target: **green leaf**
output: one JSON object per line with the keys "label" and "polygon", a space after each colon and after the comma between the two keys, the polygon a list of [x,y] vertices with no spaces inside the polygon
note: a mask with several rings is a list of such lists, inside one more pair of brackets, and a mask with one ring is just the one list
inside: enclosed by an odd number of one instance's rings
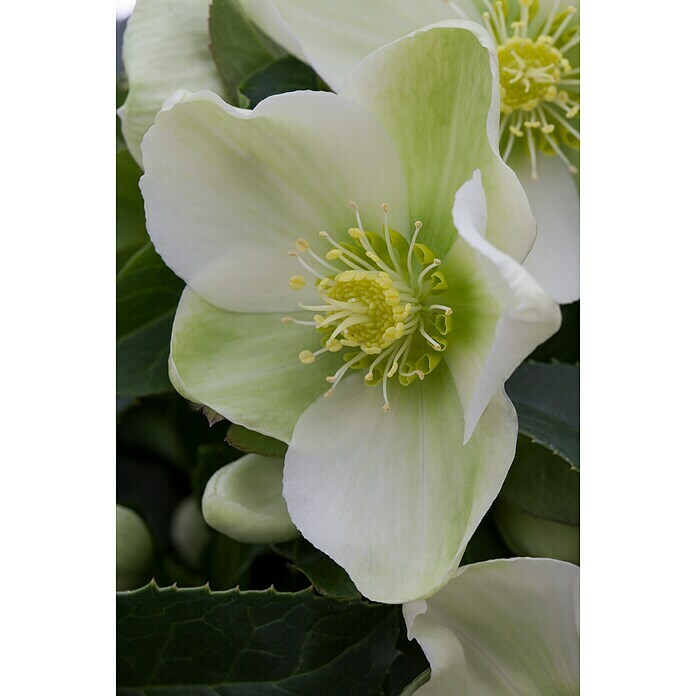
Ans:
{"label": "green leaf", "polygon": [[531,442],[527,437],[521,436],[518,441],[518,446],[515,459],[500,493],[499,499],[533,516],[566,524],[575,525],[579,524],[580,515],[579,496],[580,478],[579,471],[569,466],[568,462],[557,456],[543,446]]}
{"label": "green leaf", "polygon": [[128,261],[117,277],[117,393],[121,396],[143,396],[172,390],[168,375],[167,363],[172,325],[176,308],[184,283],[169,270],[149,242]]}
{"label": "green leaf", "polygon": [[312,68],[292,56],[287,56],[267,65],[247,77],[237,88],[238,101],[241,107],[253,108],[265,98],[275,94],[300,90],[321,90],[320,82],[318,77]]}
{"label": "green leaf", "polygon": [[123,149],[116,153],[116,238],[117,270],[121,269],[132,255],[146,244],[149,240],[145,224],[145,217],[143,200],[138,185],[142,172],[127,150]]}
{"label": "green leaf", "polygon": [[579,471],[580,455],[579,426],[579,367],[573,365],[525,363],[519,367],[506,383],[506,391],[517,409],[520,432],[563,458],[575,469]]}
{"label": "green leaf", "polygon": [[294,567],[305,575],[320,594],[334,598],[349,599],[358,599],[361,595],[344,569],[337,564],[329,557],[317,549],[304,539],[299,539],[273,546],[279,554],[291,561]]}
{"label": "green leaf", "polygon": [[248,429],[240,425],[234,424],[228,430],[225,440],[227,444],[243,452],[260,454],[267,456],[271,456],[284,457],[289,446],[283,442]]}
{"label": "green leaf", "polygon": [[279,593],[274,590],[241,592],[237,590],[213,592],[206,588],[187,589],[163,588],[149,585],[139,591],[117,595],[117,683],[119,696],[247,696],[321,694],[336,696],[359,696],[378,693],[380,684],[397,653],[395,649],[399,627],[400,607],[341,601],[316,596],[309,590],[296,593]]}
{"label": "green leaf", "polygon": [[284,50],[259,30],[251,21],[238,0],[213,0],[210,7],[209,23],[212,54],[227,90],[229,99],[236,104],[238,86],[247,76],[285,54]]}

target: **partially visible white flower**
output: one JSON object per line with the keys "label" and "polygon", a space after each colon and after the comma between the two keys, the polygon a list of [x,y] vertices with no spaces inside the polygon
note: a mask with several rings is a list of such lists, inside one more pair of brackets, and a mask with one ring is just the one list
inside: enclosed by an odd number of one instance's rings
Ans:
{"label": "partially visible white flower", "polygon": [[464,693],[479,696],[574,696],[579,693],[579,567],[568,563],[547,559],[513,558],[463,566],[444,588],[428,599],[404,604],[403,609],[409,637],[419,642],[430,664],[432,672],[430,680],[414,692],[419,696],[459,696]]}

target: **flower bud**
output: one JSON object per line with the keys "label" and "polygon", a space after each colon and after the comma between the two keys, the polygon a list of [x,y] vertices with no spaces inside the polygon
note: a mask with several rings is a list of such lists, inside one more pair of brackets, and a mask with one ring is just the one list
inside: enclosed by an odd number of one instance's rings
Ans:
{"label": "flower bud", "polygon": [[494,509],[494,518],[497,528],[508,547],[518,555],[542,558],[551,558],[578,564],[580,560],[580,534],[578,525],[566,524],[534,516],[511,504],[498,500]]}
{"label": "flower bud", "polygon": [[153,542],[148,527],[139,515],[129,508],[117,505],[116,510],[116,583],[117,591],[132,590],[144,585],[150,578],[153,552]]}
{"label": "flower bud", "polygon": [[211,527],[235,540],[246,543],[279,543],[298,537],[299,533],[290,519],[282,493],[283,459],[249,454],[218,470],[208,482],[202,499],[202,510],[204,519]]}
{"label": "flower bud", "polygon": [[203,551],[211,536],[211,532],[203,517],[199,503],[194,496],[189,496],[180,503],[174,512],[172,518],[170,534],[173,545],[178,555],[189,567],[195,570],[200,570]]}

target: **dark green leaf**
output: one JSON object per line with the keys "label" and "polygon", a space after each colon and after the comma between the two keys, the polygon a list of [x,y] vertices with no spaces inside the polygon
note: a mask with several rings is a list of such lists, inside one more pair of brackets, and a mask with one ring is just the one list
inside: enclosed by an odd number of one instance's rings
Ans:
{"label": "dark green leaf", "polygon": [[579,498],[580,477],[579,472],[569,466],[567,462],[540,445],[533,443],[526,437],[520,435],[516,456],[499,496],[501,500],[518,508],[534,516],[566,524],[578,525],[580,516]]}
{"label": "dark green leaf", "polygon": [[519,367],[506,384],[506,390],[517,410],[520,432],[563,458],[575,469],[579,470],[580,460],[579,417],[579,367],[573,365],[525,363]]}
{"label": "dark green leaf", "polygon": [[226,442],[231,446],[241,451],[249,453],[255,453],[267,456],[271,456],[284,457],[289,445],[283,442],[248,429],[240,425],[234,424],[227,430]]}
{"label": "dark green leaf", "polygon": [[320,90],[321,86],[317,76],[312,68],[292,56],[286,56],[264,67],[250,75],[238,86],[238,99],[240,106],[247,108],[253,108],[265,98],[275,94],[300,90]]}
{"label": "dark green leaf", "polygon": [[275,545],[274,548],[283,556],[292,562],[293,566],[303,573],[312,583],[318,592],[328,597],[356,599],[361,596],[359,592],[344,569],[304,539],[298,539],[287,543]]}
{"label": "dark green leaf", "polygon": [[342,601],[316,596],[310,590],[288,595],[273,590],[245,592],[234,590],[216,593],[205,588],[187,589],[164,588],[149,585],[139,591],[117,595],[117,683],[120,696],[245,696],[327,694],[334,696],[363,696],[376,693],[397,653],[395,649],[399,627],[400,607]]}
{"label": "dark green leaf", "polygon": [[123,149],[116,153],[116,238],[117,270],[121,269],[132,255],[146,244],[149,240],[145,224],[145,217],[143,200],[138,185],[142,172],[127,150]]}
{"label": "dark green leaf", "polygon": [[547,362],[558,361],[566,363],[575,364],[580,361],[580,301],[561,306],[562,318],[562,324],[560,330],[536,349],[530,357],[536,362]]}
{"label": "dark green leaf", "polygon": [[169,391],[172,389],[168,376],[167,362],[172,325],[177,304],[184,285],[165,265],[150,242],[129,260],[117,277],[117,393],[122,396],[141,396]]}
{"label": "dark green leaf", "polygon": [[210,7],[209,25],[212,53],[228,92],[228,98],[236,104],[238,86],[247,76],[285,54],[285,51],[259,30],[251,21],[238,0],[213,0]]}

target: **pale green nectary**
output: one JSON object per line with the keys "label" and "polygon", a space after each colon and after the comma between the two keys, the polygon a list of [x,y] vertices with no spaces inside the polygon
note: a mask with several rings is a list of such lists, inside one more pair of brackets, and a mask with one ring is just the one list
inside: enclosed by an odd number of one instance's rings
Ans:
{"label": "pale green nectary", "polygon": [[466,543],[499,491],[514,454],[517,426],[515,412],[501,388],[515,367],[559,326],[560,311],[520,264],[534,241],[535,226],[522,186],[497,154],[495,137],[498,103],[494,48],[484,30],[474,24],[454,21],[419,31],[376,51],[354,71],[341,93],[299,92],[268,98],[252,111],[231,107],[211,92],[179,92],[170,98],[143,141],[144,176],[141,182],[150,234],[161,257],[187,282],[172,330],[170,373],[177,390],[238,424],[289,443],[281,487],[292,522],[308,540],[343,566],[362,593],[373,600],[398,603],[433,594],[454,573]]}
{"label": "pale green nectary", "polygon": [[281,494],[283,469],[283,460],[254,454],[249,454],[217,470],[208,482],[202,500],[202,509],[205,520],[211,527],[232,538],[245,543],[278,543],[290,540],[300,535],[288,515],[286,503]]}
{"label": "pale green nectary", "polygon": [[550,559],[513,558],[463,566],[444,588],[430,599],[404,604],[403,611],[410,639],[418,640],[433,670],[429,681],[412,692],[420,696],[456,696],[467,694],[506,696],[533,695],[575,696],[579,691],[579,568],[572,564]]}
{"label": "pale green nectary", "polygon": [[150,578],[153,549],[153,542],[148,527],[139,515],[132,510],[120,505],[116,505],[116,586],[118,591],[133,590],[145,584]]}

